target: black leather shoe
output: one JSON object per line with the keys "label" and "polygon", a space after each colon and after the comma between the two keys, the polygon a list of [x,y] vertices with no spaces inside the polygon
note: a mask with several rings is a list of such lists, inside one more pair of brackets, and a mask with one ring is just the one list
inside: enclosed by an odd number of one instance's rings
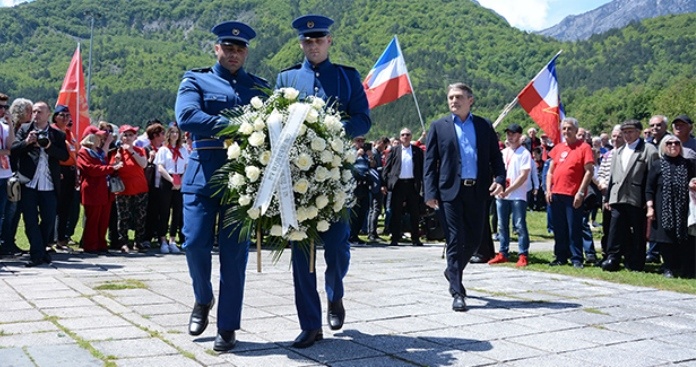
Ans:
{"label": "black leather shoe", "polygon": [[472,263],[478,264],[483,263],[487,263],[490,259],[477,255],[473,255],[475,256],[472,256],[469,262]]}
{"label": "black leather shoe", "polygon": [[566,261],[554,260],[547,265],[552,266],[560,266],[567,265],[567,263]]}
{"label": "black leather shoe", "polygon": [[412,245],[417,246],[423,246],[423,243],[421,241],[417,241],[412,243],[414,244]]}
{"label": "black leather shoe", "polygon": [[345,316],[345,310],[342,303],[342,298],[337,301],[333,302],[328,301],[327,320],[331,330],[338,330],[342,328],[344,322]]}
{"label": "black leather shoe", "polygon": [[453,301],[452,305],[452,309],[457,312],[463,312],[467,311],[466,304],[463,296],[459,295],[455,295]]}
{"label": "black leather shoe", "polygon": [[585,263],[589,265],[593,265],[593,266],[597,263],[597,259],[596,255],[592,254],[590,254],[586,256],[586,258]]}
{"label": "black leather shoe", "polygon": [[583,269],[584,267],[583,263],[579,261],[574,261],[572,264],[574,268],[579,269]]}
{"label": "black leather shoe", "polygon": [[214,299],[208,304],[201,304],[196,302],[190,316],[189,325],[188,331],[190,335],[196,336],[202,334],[205,330],[209,322],[208,317],[209,313],[212,308],[214,304],[215,300]]}
{"label": "black leather shoe", "polygon": [[218,330],[217,336],[216,336],[213,348],[214,351],[222,352],[226,352],[234,348],[236,343],[235,331],[228,331]]}
{"label": "black leather shoe", "polygon": [[303,330],[299,335],[294,341],[292,345],[293,348],[306,348],[312,346],[315,342],[323,339],[323,333],[321,329],[314,330]]}
{"label": "black leather shoe", "polygon": [[602,268],[604,271],[615,272],[621,269],[620,268],[619,260],[614,258],[609,258],[602,263]]}
{"label": "black leather shoe", "polygon": [[389,244],[389,246],[397,246],[399,245],[397,241],[391,241]]}
{"label": "black leather shoe", "polygon": [[645,263],[648,264],[660,264],[661,262],[659,257],[651,254],[650,254],[646,256]]}

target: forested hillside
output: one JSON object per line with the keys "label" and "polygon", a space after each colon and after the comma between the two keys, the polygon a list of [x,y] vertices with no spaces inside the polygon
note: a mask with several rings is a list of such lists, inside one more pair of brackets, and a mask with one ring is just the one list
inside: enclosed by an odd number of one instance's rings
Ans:
{"label": "forested hillside", "polygon": [[[140,125],[149,118],[172,119],[176,90],[181,76],[186,69],[209,66],[214,62],[211,27],[221,21],[235,19],[247,22],[256,29],[258,36],[251,44],[247,69],[273,82],[278,71],[300,61],[302,56],[290,23],[297,16],[308,13],[324,14],[336,20],[331,58],[334,62],[353,65],[365,76],[394,34],[398,35],[423,116],[426,122],[447,112],[444,95],[445,85],[462,80],[475,88],[477,113],[495,120],[500,111],[559,49],[564,49],[557,66],[562,95],[567,113],[578,117],[583,124],[597,131],[629,117],[644,119],[654,112],[669,114],[688,113],[696,116],[696,48],[696,14],[663,17],[645,21],[576,43],[564,43],[512,28],[498,15],[467,0],[408,1],[342,0],[327,1],[309,0],[168,1],[138,0],[37,0],[12,8],[0,8],[0,90],[13,96],[54,102],[77,41],[82,43],[83,65],[87,71],[90,24],[86,11],[102,14],[95,22],[91,106],[93,118]],[[407,96],[396,102],[373,110],[374,125],[371,135],[393,135],[402,125],[420,129],[413,98]],[[506,118],[504,125],[514,120],[528,126],[532,123],[518,107]]]}

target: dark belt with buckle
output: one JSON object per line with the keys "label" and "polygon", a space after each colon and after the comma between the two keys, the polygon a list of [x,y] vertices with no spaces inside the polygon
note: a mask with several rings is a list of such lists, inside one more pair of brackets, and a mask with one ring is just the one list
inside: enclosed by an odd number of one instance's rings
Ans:
{"label": "dark belt with buckle", "polygon": [[474,179],[462,179],[461,181],[463,186],[468,186],[466,187],[474,186],[476,184],[476,180]]}

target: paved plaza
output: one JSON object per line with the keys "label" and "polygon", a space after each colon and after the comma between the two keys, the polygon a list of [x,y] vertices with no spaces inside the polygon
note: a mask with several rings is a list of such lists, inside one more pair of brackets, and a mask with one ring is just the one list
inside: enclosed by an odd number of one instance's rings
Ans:
{"label": "paved plaza", "polygon": [[[105,365],[145,367],[214,366],[397,366],[628,366],[696,366],[696,296],[633,286],[497,266],[470,265],[465,272],[469,312],[453,313],[443,273],[442,245],[429,243],[422,247],[354,246],[350,269],[345,282],[346,325],[337,333],[324,326],[324,340],[305,350],[289,348],[300,330],[295,311],[288,250],[275,265],[269,252],[263,251],[263,273],[256,273],[256,253],[250,252],[241,331],[237,333],[238,345],[229,353],[219,354],[212,351],[217,307],[213,310],[211,324],[202,336],[192,337],[185,332],[193,299],[185,255],[135,254],[98,256],[82,254],[54,254],[53,265],[26,269],[20,259],[0,259],[0,366],[76,367]],[[317,265],[319,283],[323,285],[323,252],[319,250]],[[214,284],[217,289],[217,265],[213,268]],[[321,290],[325,315],[325,293]]]}

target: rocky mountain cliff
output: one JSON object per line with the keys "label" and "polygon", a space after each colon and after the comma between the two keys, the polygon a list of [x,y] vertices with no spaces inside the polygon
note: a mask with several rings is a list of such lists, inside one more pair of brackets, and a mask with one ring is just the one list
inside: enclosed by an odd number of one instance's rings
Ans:
{"label": "rocky mountain cliff", "polygon": [[566,41],[585,40],[594,34],[598,34],[614,28],[621,28],[632,22],[664,15],[689,13],[696,12],[696,0],[615,0],[598,8],[580,15],[572,15],[565,18],[558,24],[550,28],[537,32],[543,35]]}

